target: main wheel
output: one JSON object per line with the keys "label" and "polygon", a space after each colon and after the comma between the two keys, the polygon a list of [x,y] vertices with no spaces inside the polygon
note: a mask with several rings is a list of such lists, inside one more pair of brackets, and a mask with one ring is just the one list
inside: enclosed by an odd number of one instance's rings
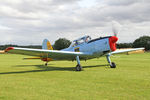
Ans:
{"label": "main wheel", "polygon": [[76,67],[76,71],[81,71],[82,69],[82,67],[79,63]]}
{"label": "main wheel", "polygon": [[113,61],[110,66],[110,68],[116,68],[116,65]]}

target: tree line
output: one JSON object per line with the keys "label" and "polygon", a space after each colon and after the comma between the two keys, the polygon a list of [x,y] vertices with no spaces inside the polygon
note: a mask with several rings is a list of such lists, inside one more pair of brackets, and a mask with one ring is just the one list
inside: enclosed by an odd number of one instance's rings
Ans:
{"label": "tree line", "polygon": [[[59,38],[59,39],[55,41],[54,45],[52,45],[53,49],[55,50],[59,50],[69,47],[71,43],[71,41],[65,38]],[[41,49],[42,49],[42,45],[34,45],[22,46],[16,45],[8,44],[6,45],[0,45],[0,50],[4,50],[9,47],[15,47],[28,48]]]}
{"label": "tree line", "polygon": [[[120,48],[118,49],[123,48],[134,48],[145,47],[145,50],[150,50],[150,36],[143,36],[137,39],[132,43],[117,43],[117,48]],[[54,49],[55,50],[59,50],[69,47],[71,43],[71,41],[65,38],[59,38],[59,39],[55,41],[54,45],[52,45]],[[0,49],[3,50],[7,48],[8,47],[15,47],[30,48],[40,49],[43,47],[40,45],[34,45],[24,46],[14,45],[8,44],[10,45],[0,45]]]}
{"label": "tree line", "polygon": [[40,45],[34,45],[22,46],[16,45],[9,44],[5,45],[0,45],[0,50],[4,50],[9,47],[17,47],[26,48],[30,48],[41,49],[43,47]]}
{"label": "tree line", "polygon": [[150,50],[150,36],[143,36],[137,39],[132,43],[117,43],[117,48],[137,48],[144,47],[146,51],[149,50]]}

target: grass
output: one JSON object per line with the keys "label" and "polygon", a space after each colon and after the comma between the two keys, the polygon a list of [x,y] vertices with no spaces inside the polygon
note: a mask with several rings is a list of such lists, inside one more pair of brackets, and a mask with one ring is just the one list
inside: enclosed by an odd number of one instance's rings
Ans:
{"label": "grass", "polygon": [[47,67],[43,66],[44,63],[38,60],[22,60],[22,58],[26,56],[19,55],[7,54],[1,54],[0,57],[0,100],[150,100],[150,53],[146,53],[142,54],[120,55],[111,56],[112,60],[117,63],[117,69],[112,69],[107,66],[107,62],[105,57],[98,59],[93,59],[86,62],[85,61],[81,61],[84,71],[80,72],[76,72],[74,66],[76,66],[76,62],[64,61],[56,61],[50,62]]}

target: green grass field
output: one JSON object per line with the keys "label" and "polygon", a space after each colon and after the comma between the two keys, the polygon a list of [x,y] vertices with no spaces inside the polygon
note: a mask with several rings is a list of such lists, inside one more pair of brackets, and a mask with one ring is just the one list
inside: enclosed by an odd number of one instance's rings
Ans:
{"label": "green grass field", "polygon": [[112,56],[112,61],[116,62],[118,68],[112,69],[107,66],[107,62],[105,56],[99,59],[95,59],[87,61],[80,61],[85,71],[77,72],[75,70],[76,62],[64,61],[56,61],[50,62],[48,66],[43,66],[44,62],[37,60],[22,60],[22,58],[26,56],[19,55],[7,54],[1,54],[0,57],[0,100],[150,100],[150,53],[143,53],[145,54],[118,55]]}

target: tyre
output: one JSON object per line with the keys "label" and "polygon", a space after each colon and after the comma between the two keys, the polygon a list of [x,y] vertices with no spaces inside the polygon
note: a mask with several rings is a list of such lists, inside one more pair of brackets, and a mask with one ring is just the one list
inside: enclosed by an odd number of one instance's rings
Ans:
{"label": "tyre", "polygon": [[78,64],[76,67],[76,71],[81,71],[82,69],[81,65]]}
{"label": "tyre", "polygon": [[116,68],[116,65],[113,61],[110,66],[110,68]]}

